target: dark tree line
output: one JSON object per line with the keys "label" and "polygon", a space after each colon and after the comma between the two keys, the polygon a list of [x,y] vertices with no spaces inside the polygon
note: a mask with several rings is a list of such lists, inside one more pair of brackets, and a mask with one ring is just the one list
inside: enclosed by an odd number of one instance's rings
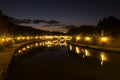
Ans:
{"label": "dark tree line", "polygon": [[74,28],[69,30],[68,34],[73,35],[81,34],[84,35],[92,35],[96,33],[95,28],[95,26],[89,25],[82,25],[82,26]]}
{"label": "dark tree line", "polygon": [[68,34],[72,34],[72,35],[76,34],[89,35],[93,35],[93,34],[97,35],[101,35],[101,31],[104,31],[104,35],[113,36],[120,36],[120,20],[115,17],[111,16],[107,17],[106,17],[99,21],[99,24],[98,22],[97,26],[84,25],[77,28],[76,27],[69,30]]}
{"label": "dark tree line", "polygon": [[[8,16],[3,14],[1,10],[0,11],[0,36],[5,35],[19,36],[18,35],[24,36],[28,36],[33,35],[31,36],[38,35],[60,35],[64,33],[56,32],[51,32],[38,29],[36,29],[32,27],[28,26],[30,27],[26,26],[22,26],[17,24],[16,21],[14,22],[13,18],[12,18]],[[48,22],[51,24],[56,23],[58,22],[53,20]],[[31,21],[31,20],[28,19],[23,21],[27,23]],[[37,19],[36,22],[34,19],[34,23],[37,23]],[[39,20],[38,22],[40,22]]]}
{"label": "dark tree line", "polygon": [[103,18],[103,20],[100,20],[96,28],[96,29],[99,34],[101,30],[104,30],[105,34],[113,36],[119,36],[120,34],[120,19],[119,21],[116,17],[111,16]]}

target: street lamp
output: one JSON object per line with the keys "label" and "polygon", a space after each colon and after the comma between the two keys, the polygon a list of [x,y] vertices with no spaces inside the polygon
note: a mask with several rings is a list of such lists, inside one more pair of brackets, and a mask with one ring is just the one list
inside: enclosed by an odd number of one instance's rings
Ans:
{"label": "street lamp", "polygon": [[100,37],[100,41],[103,42],[108,42],[109,41],[109,37]]}
{"label": "street lamp", "polygon": [[38,39],[39,37],[40,36],[36,36],[35,39]]}
{"label": "street lamp", "polygon": [[85,37],[86,42],[87,41],[91,41],[92,38],[90,37]]}
{"label": "street lamp", "polygon": [[5,42],[5,38],[2,38],[2,42]]}
{"label": "street lamp", "polygon": [[82,38],[79,36],[78,36],[76,37],[76,41],[78,41]]}
{"label": "street lamp", "polygon": [[20,40],[21,38],[22,37],[17,37],[17,40]]}
{"label": "street lamp", "polygon": [[27,40],[31,39],[29,38],[31,37],[27,36]]}

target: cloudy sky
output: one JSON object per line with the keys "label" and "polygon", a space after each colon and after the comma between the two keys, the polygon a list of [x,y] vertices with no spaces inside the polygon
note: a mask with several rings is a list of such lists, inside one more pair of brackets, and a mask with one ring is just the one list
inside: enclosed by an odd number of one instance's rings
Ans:
{"label": "cloudy sky", "polygon": [[18,18],[23,18],[40,19],[50,20],[52,19],[57,20],[65,24],[70,24],[79,25],[83,24],[90,25],[96,25],[100,19],[101,19],[106,16],[114,16],[118,18],[120,18],[120,0],[0,0],[0,9],[2,9],[4,13],[10,16]]}

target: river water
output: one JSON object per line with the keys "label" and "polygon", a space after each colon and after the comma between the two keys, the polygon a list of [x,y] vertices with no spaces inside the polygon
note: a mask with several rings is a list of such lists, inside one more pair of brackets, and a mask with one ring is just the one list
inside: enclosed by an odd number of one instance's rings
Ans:
{"label": "river water", "polygon": [[16,51],[13,57],[8,73],[6,80],[120,80],[120,53],[115,53],[92,50],[93,49],[86,49],[84,48],[71,45],[66,45],[68,44],[64,41],[61,41],[56,40],[52,41],[36,42],[35,42],[24,45],[17,50]]}

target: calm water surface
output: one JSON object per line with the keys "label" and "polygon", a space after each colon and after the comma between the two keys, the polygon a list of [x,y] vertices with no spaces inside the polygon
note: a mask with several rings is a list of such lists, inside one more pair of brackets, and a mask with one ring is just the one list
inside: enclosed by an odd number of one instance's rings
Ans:
{"label": "calm water surface", "polygon": [[79,47],[71,45],[67,45],[66,42],[62,42],[55,40],[56,41],[37,42],[28,44],[21,47],[17,50],[12,60],[12,62],[9,71],[8,76],[6,80],[120,80],[120,53],[114,53],[99,51],[94,50],[86,49]]}

